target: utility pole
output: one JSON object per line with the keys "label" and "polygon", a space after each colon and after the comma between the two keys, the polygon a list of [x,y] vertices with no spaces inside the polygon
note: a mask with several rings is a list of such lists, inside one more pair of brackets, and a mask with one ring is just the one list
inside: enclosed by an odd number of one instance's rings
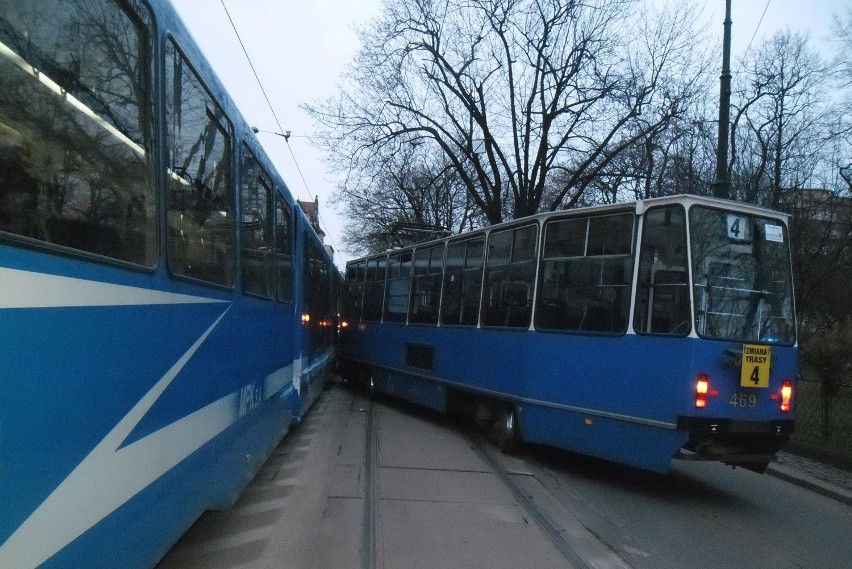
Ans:
{"label": "utility pole", "polygon": [[714,197],[725,198],[730,198],[730,182],[728,174],[728,149],[730,114],[731,82],[730,57],[731,49],[731,0],[726,0],[726,16],[724,22],[723,57],[722,72],[720,78],[720,99],[718,131],[716,178],[713,188]]}

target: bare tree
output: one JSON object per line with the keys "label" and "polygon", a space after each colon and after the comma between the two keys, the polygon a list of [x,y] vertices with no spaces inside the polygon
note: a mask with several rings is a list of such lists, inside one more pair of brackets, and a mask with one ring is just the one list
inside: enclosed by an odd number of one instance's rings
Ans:
{"label": "bare tree", "polygon": [[405,245],[447,233],[455,233],[481,225],[481,220],[452,166],[440,163],[438,158],[425,156],[417,144],[401,150],[399,154],[385,157],[373,173],[371,183],[356,187],[342,200],[349,221],[344,238],[344,245],[354,254],[367,254]]}
{"label": "bare tree", "polygon": [[849,55],[852,51],[852,8],[848,8],[844,14],[835,14],[832,29],[838,45],[834,62],[834,69],[841,95],[840,111],[836,125],[836,133],[845,152],[841,152],[835,163],[840,177],[844,184],[847,192],[852,193],[852,148],[852,59]]}
{"label": "bare tree", "polygon": [[808,36],[785,30],[774,35],[759,48],[744,74],[747,84],[740,92],[735,108],[731,141],[732,157],[731,168],[735,191],[740,188],[739,198],[749,202],[778,207],[781,203],[781,191],[786,188],[802,188],[818,179],[819,169],[825,167],[825,145],[829,140],[829,120],[832,115],[832,105],[825,95],[827,91],[828,67],[810,43]]}
{"label": "bare tree", "polygon": [[388,0],[382,16],[362,33],[363,46],[347,76],[349,88],[343,88],[337,97],[307,108],[321,126],[321,136],[333,164],[348,173],[340,189],[342,199],[376,182],[360,173],[372,171],[370,165],[416,141],[439,151],[489,224],[539,211],[571,207],[620,154],[686,112],[686,101],[699,91],[704,66],[695,63],[696,15],[688,3],[674,3],[672,11],[651,11],[635,0]]}

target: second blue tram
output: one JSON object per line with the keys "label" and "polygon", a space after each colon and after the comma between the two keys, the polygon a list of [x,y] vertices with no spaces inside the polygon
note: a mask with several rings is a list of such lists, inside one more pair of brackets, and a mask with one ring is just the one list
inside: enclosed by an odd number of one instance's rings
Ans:
{"label": "second blue tram", "polygon": [[520,440],[550,445],[654,471],[666,472],[673,457],[721,461],[761,472],[793,430],[793,385],[797,368],[796,329],[787,216],[745,204],[693,196],[680,196],[537,215],[457,236],[352,261],[347,268],[340,360],[344,374],[366,380],[372,388],[442,411],[460,402],[475,405],[479,417],[495,423],[504,449]]}

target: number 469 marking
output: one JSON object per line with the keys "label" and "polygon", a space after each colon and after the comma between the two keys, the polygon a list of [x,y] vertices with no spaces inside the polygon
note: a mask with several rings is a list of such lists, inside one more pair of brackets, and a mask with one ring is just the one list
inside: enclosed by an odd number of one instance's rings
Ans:
{"label": "number 469 marking", "polygon": [[754,408],[757,404],[758,399],[755,393],[748,394],[740,392],[734,392],[729,400],[729,404],[738,408]]}

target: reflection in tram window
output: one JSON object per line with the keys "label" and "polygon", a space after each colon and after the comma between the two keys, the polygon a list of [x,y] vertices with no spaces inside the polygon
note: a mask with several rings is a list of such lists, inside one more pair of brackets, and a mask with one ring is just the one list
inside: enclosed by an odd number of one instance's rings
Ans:
{"label": "reflection in tram window", "polygon": [[103,0],[12,0],[4,2],[0,20],[0,230],[21,237],[30,238],[144,266],[153,266],[156,259],[156,213],[151,146],[151,43],[143,28],[114,2]]}
{"label": "reflection in tram window", "polygon": [[690,212],[693,283],[695,302],[695,324],[698,334],[705,337],[743,341],[794,344],[795,336],[793,298],[789,267],[789,250],[785,227],[776,220],[704,207],[693,207]]}
{"label": "reflection in tram window", "polygon": [[279,195],[276,199],[275,214],[275,262],[277,278],[277,300],[284,302],[292,302],[293,292],[293,233],[290,208]]}
{"label": "reflection in tram window", "polygon": [[270,179],[248,148],[243,147],[241,186],[241,207],[242,223],[241,230],[242,252],[242,274],[244,291],[267,298],[272,298],[274,289],[273,227],[271,211],[271,200],[272,196]]}
{"label": "reflection in tram window", "polygon": [[166,112],[169,186],[168,213],[168,259],[171,270],[175,274],[227,286],[233,286],[235,261],[234,244],[234,199],[230,181],[230,138],[223,112],[209,94],[182,55],[172,43],[168,41],[166,53]]}

